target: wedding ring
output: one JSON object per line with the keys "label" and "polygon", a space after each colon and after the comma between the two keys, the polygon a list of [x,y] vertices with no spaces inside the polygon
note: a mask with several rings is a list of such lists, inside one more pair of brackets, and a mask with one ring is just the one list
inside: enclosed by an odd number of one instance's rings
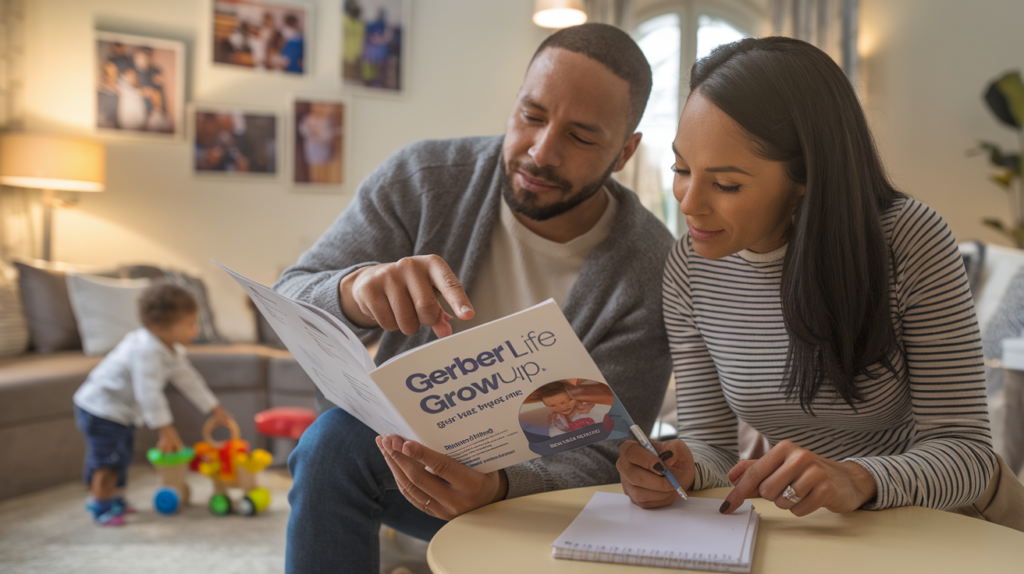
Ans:
{"label": "wedding ring", "polygon": [[802,498],[798,496],[792,486],[787,486],[783,492],[782,495],[784,498],[795,504],[801,502]]}
{"label": "wedding ring", "polygon": [[424,508],[425,508],[430,505],[429,504],[431,500],[428,498],[427,502],[424,504]]}

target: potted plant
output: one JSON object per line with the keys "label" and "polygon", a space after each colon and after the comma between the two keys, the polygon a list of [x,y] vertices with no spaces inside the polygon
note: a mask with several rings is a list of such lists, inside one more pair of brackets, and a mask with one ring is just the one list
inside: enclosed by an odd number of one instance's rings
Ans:
{"label": "potted plant", "polygon": [[[989,178],[1007,192],[1010,205],[1010,221],[1005,223],[1000,218],[984,218],[983,223],[1012,239],[1018,248],[1024,248],[1024,188],[1024,166],[1021,161],[1021,152],[1006,152],[998,144],[982,141],[972,152],[977,153],[985,153],[996,170]],[[1014,129],[1024,150],[1024,83],[1018,70],[1004,75],[990,84],[984,96],[985,101],[989,108],[1002,123]]]}

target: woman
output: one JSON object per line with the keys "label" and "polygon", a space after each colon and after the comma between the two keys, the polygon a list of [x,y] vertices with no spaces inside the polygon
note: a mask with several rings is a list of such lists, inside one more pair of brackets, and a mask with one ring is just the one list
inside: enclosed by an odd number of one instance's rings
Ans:
{"label": "woman", "polygon": [[[955,240],[946,223],[933,210],[895,190],[886,177],[855,93],[839,67],[823,52],[800,40],[774,38],[748,39],[720,47],[692,67],[690,88],[675,141],[674,192],[690,229],[669,255],[664,280],[664,314],[675,368],[680,439],[659,446],[662,462],[634,442],[624,443],[618,465],[624,490],[640,507],[671,505],[676,495],[661,474],[666,464],[684,486],[699,489],[736,485],[720,509],[727,514],[748,497],[763,497],[801,517],[823,507],[835,512],[913,505],[942,509],[972,504],[988,486],[995,464],[987,418],[980,341],[971,296]],[[737,460],[737,416],[765,435],[774,447],[759,460]]]}

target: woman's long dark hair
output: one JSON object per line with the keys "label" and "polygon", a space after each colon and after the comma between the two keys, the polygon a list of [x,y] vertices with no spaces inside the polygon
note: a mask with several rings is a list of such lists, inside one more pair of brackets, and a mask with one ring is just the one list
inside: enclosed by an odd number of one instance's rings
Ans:
{"label": "woman's long dark hair", "polygon": [[720,47],[693,65],[690,80],[691,93],[699,92],[747,131],[758,154],[767,160],[784,162],[790,179],[806,188],[795,214],[781,279],[781,306],[790,341],[783,387],[788,397],[796,397],[806,412],[826,381],[851,408],[863,398],[854,378],[864,375],[874,378],[894,369],[890,358],[897,341],[890,314],[889,252],[880,216],[900,195],[886,176],[855,91],[839,66],[826,54],[808,43],[788,38],[746,39]]}

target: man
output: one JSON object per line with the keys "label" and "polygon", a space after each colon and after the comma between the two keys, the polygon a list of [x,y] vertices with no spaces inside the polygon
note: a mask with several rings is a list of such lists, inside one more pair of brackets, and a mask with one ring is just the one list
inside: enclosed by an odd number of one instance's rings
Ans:
{"label": "man", "polygon": [[[420,142],[398,152],[364,180],[351,206],[275,285],[278,292],[310,302],[343,319],[363,337],[384,329],[376,359],[379,363],[408,349],[554,297],[635,422],[651,429],[671,370],[661,315],[661,273],[672,239],[665,227],[643,208],[633,193],[608,177],[635,153],[642,134],[634,133],[651,90],[651,70],[638,46],[623,32],[609,25],[589,24],[556,32],[540,46],[529,67],[503,136]],[[449,519],[494,501],[544,491],[617,481],[618,443],[605,442],[483,474],[397,436],[380,437],[342,409],[330,409],[308,429],[288,462],[293,475],[287,557],[289,571],[378,572],[380,522],[427,540]]]}

